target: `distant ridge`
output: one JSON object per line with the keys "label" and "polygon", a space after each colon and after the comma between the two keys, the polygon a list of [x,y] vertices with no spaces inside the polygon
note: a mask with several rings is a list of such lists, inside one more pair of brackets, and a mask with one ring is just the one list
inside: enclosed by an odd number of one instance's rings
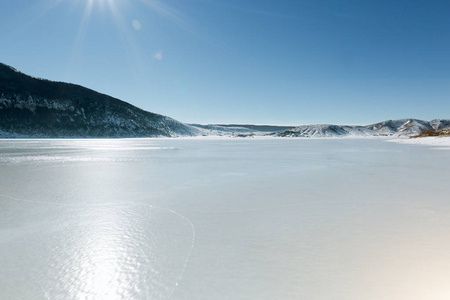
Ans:
{"label": "distant ridge", "polygon": [[237,127],[246,128],[257,131],[266,132],[272,132],[285,130],[293,128],[295,126],[287,126],[267,125],[258,125],[240,124],[218,124],[218,126],[227,127]]}
{"label": "distant ridge", "polygon": [[192,126],[206,130],[206,132],[215,132],[213,131],[222,132],[245,133],[249,133],[253,132],[254,133],[258,132],[263,133],[265,132],[270,133],[289,129],[295,126],[287,126],[265,125],[260,125],[238,124],[210,124],[206,125],[196,124],[189,124]]}
{"label": "distant ridge", "polygon": [[281,137],[354,137],[377,136],[389,136],[406,137],[419,134],[424,130],[434,129],[435,130],[439,130],[445,128],[450,128],[450,119],[437,119],[430,121],[425,121],[411,118],[411,119],[390,120],[366,126],[357,126],[335,125],[328,124],[306,125],[300,126],[276,133],[273,135]]}
{"label": "distant ridge", "polygon": [[6,137],[13,136],[54,137],[155,137],[190,136],[200,134],[198,129],[165,116],[145,111],[121,100],[102,94],[78,85],[41,79],[26,75],[9,66],[0,63],[0,134]]}

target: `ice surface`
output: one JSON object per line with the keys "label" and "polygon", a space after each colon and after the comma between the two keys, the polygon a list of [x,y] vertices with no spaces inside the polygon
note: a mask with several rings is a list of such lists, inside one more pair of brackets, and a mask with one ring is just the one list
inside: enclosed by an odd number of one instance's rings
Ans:
{"label": "ice surface", "polygon": [[393,143],[377,139],[213,139],[43,140],[0,140],[0,299],[310,299],[315,300],[450,299],[450,252],[449,151],[436,151],[431,147]]}
{"label": "ice surface", "polygon": [[450,137],[422,137],[424,138],[403,139],[394,139],[390,141],[405,144],[428,145],[429,146],[442,146],[438,149],[449,149],[450,151]]}

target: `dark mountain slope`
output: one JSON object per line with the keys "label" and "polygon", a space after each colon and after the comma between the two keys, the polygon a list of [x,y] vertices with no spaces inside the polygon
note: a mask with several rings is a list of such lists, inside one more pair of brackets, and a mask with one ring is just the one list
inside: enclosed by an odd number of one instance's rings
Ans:
{"label": "dark mountain slope", "polygon": [[7,133],[31,136],[66,137],[143,137],[193,135],[197,134],[197,129],[165,116],[145,111],[123,101],[77,85],[35,78],[24,74],[4,64],[0,64],[0,130]]}

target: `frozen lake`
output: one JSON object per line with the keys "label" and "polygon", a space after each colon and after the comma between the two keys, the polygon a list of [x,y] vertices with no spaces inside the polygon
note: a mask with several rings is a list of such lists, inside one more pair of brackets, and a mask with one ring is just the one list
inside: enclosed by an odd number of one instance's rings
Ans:
{"label": "frozen lake", "polygon": [[128,140],[0,140],[0,299],[172,299],[189,300],[208,299],[409,300],[450,299],[450,151],[424,146],[399,144],[373,139],[132,139]]}

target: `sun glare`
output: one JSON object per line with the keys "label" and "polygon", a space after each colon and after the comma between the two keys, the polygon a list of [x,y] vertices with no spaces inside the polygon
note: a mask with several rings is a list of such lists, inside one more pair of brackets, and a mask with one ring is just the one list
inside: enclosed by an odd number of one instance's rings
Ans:
{"label": "sun glare", "polygon": [[70,74],[76,67],[79,63],[85,59],[84,44],[89,33],[89,29],[95,23],[100,20],[107,20],[115,29],[117,37],[121,41],[117,44],[124,49],[124,54],[126,59],[138,77],[145,77],[146,69],[149,60],[162,61],[162,53],[161,49],[156,48],[149,51],[142,50],[138,41],[139,35],[136,33],[146,31],[147,27],[142,13],[148,12],[151,19],[151,14],[157,14],[193,36],[198,36],[187,17],[161,0],[76,0],[72,1],[58,0],[42,0],[42,4],[43,12],[40,18],[56,7],[67,6],[73,11],[81,11],[78,16],[74,14],[75,18],[79,17],[79,24],[74,39],[67,71]]}

